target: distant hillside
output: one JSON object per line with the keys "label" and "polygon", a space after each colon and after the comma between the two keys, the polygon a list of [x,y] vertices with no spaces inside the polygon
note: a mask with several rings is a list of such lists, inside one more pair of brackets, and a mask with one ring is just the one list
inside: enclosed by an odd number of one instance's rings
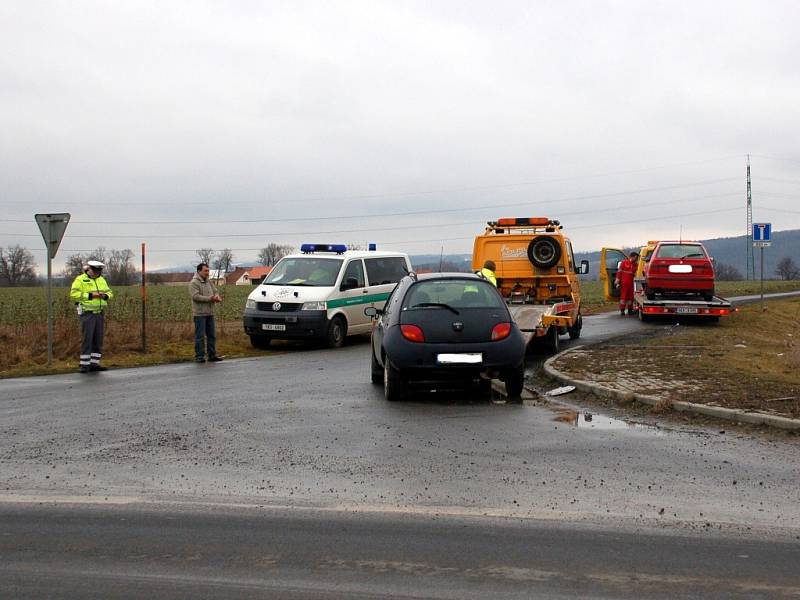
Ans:
{"label": "distant hillside", "polygon": [[[800,229],[772,232],[772,246],[764,250],[765,279],[776,278],[775,269],[778,261],[789,255],[800,266]],[[717,264],[725,264],[733,266],[745,276],[746,266],[746,243],[752,243],[744,236],[701,240]],[[598,278],[600,255],[600,250],[592,252],[582,252],[575,255],[576,261],[590,260],[590,274],[585,278],[594,280]],[[413,268],[430,268],[437,272],[439,264],[440,255],[419,255],[411,257]],[[442,257],[443,262],[465,266],[462,270],[469,271],[471,266],[471,254],[452,254]],[[760,249],[754,249],[756,277],[760,277]]]}

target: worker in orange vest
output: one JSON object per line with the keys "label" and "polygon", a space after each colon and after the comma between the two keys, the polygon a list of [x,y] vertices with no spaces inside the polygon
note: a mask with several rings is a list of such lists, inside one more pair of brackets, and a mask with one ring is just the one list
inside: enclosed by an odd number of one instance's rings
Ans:
{"label": "worker in orange vest", "polygon": [[634,280],[638,265],[639,254],[636,252],[631,252],[628,258],[624,259],[620,264],[615,277],[615,287],[618,287],[620,291],[619,300],[619,307],[621,316],[624,316],[627,308],[628,315],[634,314],[633,305]]}

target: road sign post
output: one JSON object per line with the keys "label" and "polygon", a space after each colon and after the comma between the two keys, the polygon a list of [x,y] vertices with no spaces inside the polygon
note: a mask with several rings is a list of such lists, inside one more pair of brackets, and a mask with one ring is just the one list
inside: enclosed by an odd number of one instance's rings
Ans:
{"label": "road sign post", "polygon": [[762,313],[765,309],[764,298],[764,247],[771,247],[771,223],[754,223],[752,232],[753,246],[760,248],[760,267],[761,305]]}
{"label": "road sign post", "polygon": [[48,318],[47,367],[52,366],[53,350],[53,313],[52,290],[52,260],[56,254],[70,218],[70,213],[53,213],[51,214],[36,214],[35,218],[44,239],[47,251],[47,296]]}

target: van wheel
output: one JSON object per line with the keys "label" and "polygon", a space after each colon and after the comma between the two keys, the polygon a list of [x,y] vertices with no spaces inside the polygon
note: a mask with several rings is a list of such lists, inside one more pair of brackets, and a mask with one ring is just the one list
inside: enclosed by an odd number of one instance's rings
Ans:
{"label": "van wheel", "polygon": [[577,339],[580,337],[582,326],[582,315],[579,313],[575,323],[572,327],[568,328],[568,332],[570,339]]}
{"label": "van wheel", "polygon": [[385,358],[385,362],[383,372],[384,394],[386,401],[396,401],[401,399],[404,394],[404,383],[399,371],[390,365],[388,358]]}
{"label": "van wheel", "polygon": [[253,347],[259,349],[268,349],[271,342],[271,338],[264,336],[254,335],[250,335],[250,342]]}
{"label": "van wheel", "polygon": [[553,326],[551,326],[544,337],[544,345],[547,353],[553,355],[558,353],[560,346],[558,328]]}
{"label": "van wheel", "polygon": [[346,336],[346,331],[347,327],[345,321],[341,316],[337,315],[331,320],[329,324],[326,338],[327,344],[330,348],[338,348],[343,346]]}
{"label": "van wheel", "polygon": [[534,266],[545,269],[550,268],[557,264],[562,255],[562,250],[560,245],[555,237],[543,235],[535,238],[529,243],[527,253],[529,260]]}
{"label": "van wheel", "polygon": [[371,347],[371,382],[374,384],[382,384],[384,376],[382,368],[375,357],[374,351]]}
{"label": "van wheel", "polygon": [[524,387],[524,379],[525,369],[524,364],[512,370],[506,377],[505,382],[507,397],[513,399],[520,398]]}

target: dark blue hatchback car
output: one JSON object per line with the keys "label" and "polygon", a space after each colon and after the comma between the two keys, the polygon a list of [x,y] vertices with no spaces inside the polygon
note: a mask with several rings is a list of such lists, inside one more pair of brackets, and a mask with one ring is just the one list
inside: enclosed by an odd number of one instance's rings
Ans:
{"label": "dark blue hatchback car", "polygon": [[487,393],[491,387],[491,379],[498,378],[505,382],[509,397],[519,397],[523,389],[525,346],[522,335],[509,313],[506,303],[492,284],[476,275],[461,273],[411,274],[401,279],[382,310],[371,307],[364,310],[366,314],[378,318],[371,339],[371,379],[375,384],[383,383],[387,400],[400,400],[412,386],[469,385],[478,382]]}

